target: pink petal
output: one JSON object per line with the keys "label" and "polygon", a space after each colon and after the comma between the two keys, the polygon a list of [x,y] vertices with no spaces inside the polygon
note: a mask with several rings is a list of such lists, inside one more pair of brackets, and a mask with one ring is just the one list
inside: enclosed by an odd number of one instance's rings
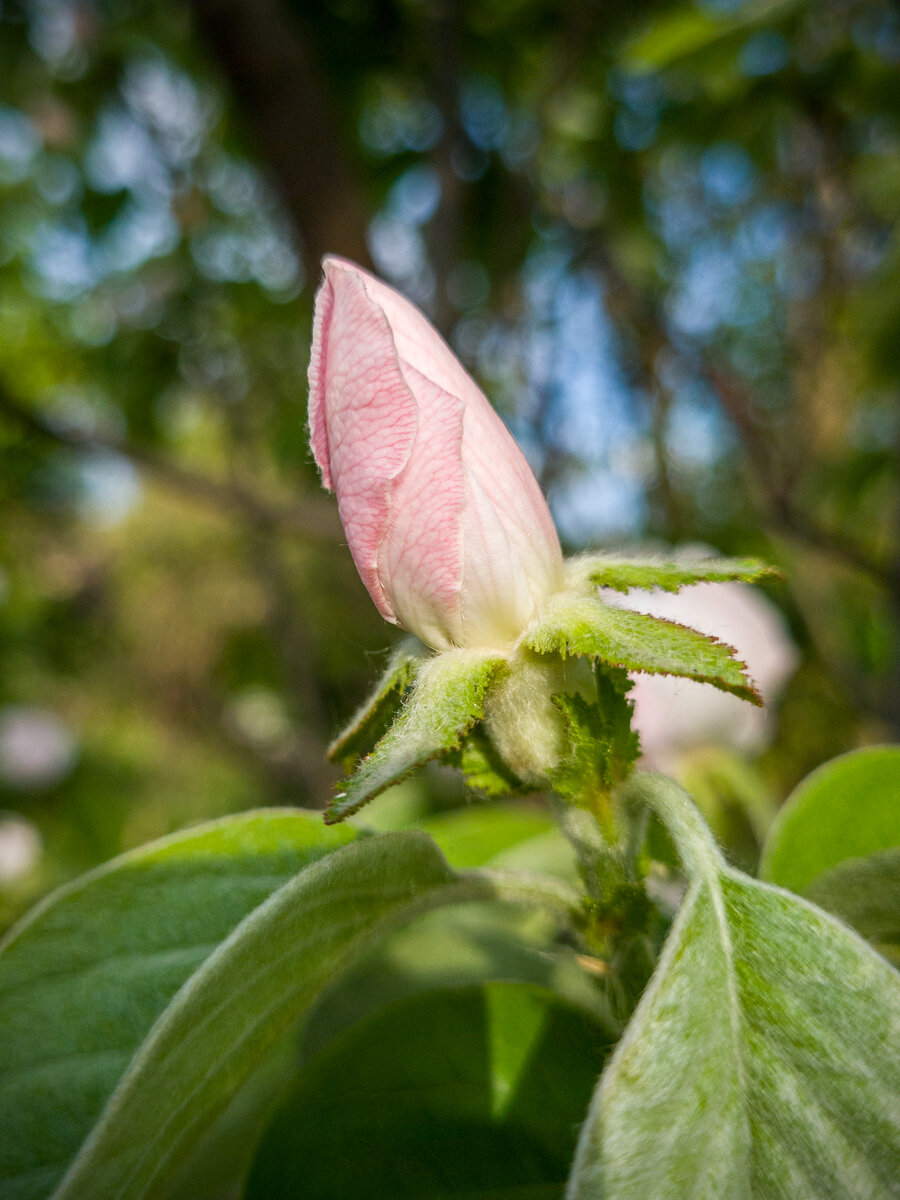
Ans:
{"label": "pink petal", "polygon": [[448,646],[461,643],[460,592],[462,570],[460,518],[464,495],[461,449],[464,409],[462,403],[406,363],[402,363],[403,372],[418,402],[419,425],[407,466],[399,477],[392,498],[393,519],[383,547],[379,568],[383,586],[390,596],[400,625],[415,630],[428,644]]}
{"label": "pink petal", "polygon": [[387,318],[377,304],[373,303],[357,273],[329,262],[317,299],[314,333],[315,345],[310,367],[310,421],[313,450],[325,484],[337,491],[340,516],[357,570],[379,609],[388,621],[397,619],[378,575],[378,555],[391,518],[391,493],[394,482],[408,462],[418,423],[416,402],[401,372]]}

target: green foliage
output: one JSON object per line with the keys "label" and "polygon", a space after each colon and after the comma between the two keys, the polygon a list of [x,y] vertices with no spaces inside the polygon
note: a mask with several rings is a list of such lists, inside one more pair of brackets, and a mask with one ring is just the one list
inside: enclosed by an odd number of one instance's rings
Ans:
{"label": "green foliage", "polygon": [[436,815],[419,822],[417,826],[432,837],[454,867],[462,869],[484,865],[495,857],[530,839],[551,834],[556,827],[546,812],[508,802],[503,804],[476,805]]}
{"label": "green foliage", "polygon": [[60,1200],[113,1194],[123,1200],[151,1195],[189,1152],[193,1142],[341,969],[389,926],[453,893],[452,875],[443,857],[422,834],[390,834],[350,844],[302,871],[253,912],[193,977],[153,1028],[56,1193]]}
{"label": "green foliage", "polygon": [[21,1200],[45,1196],[59,1178],[98,1117],[140,1044],[183,984],[247,915],[296,874],[355,838],[353,829],[326,830],[317,815],[272,811],[230,818],[178,835],[118,859],[51,896],[3,941],[0,961],[0,1130],[0,1193]]}
{"label": "green foliage", "polygon": [[720,559],[686,558],[667,560],[658,555],[642,558],[620,557],[610,554],[598,554],[588,553],[566,560],[566,578],[570,586],[582,588],[601,586],[624,592],[634,589],[661,589],[668,592],[676,592],[684,587],[703,582],[739,581],[753,583],[778,573],[772,568],[753,559]]}
{"label": "green foliage", "polygon": [[524,643],[537,652],[589,656],[614,667],[657,674],[678,675],[708,683],[758,705],[762,701],[746,674],[746,667],[736,659],[732,648],[695,630],[649,615],[607,605],[595,597],[561,592],[547,603],[523,636]]}
{"label": "green foliage", "polygon": [[362,1194],[386,1200],[424,1200],[463,1195],[545,1198],[561,1195],[579,1124],[607,1047],[606,1032],[588,1014],[574,1009],[550,993],[523,985],[495,984],[482,987],[434,991],[393,1004],[353,1027],[311,1062],[277,1116],[261,1146],[246,1192],[247,1200],[275,1200],[307,1194],[329,1200]]}
{"label": "green foliage", "polygon": [[655,806],[678,844],[692,882],[652,980],[599,1085],[580,1139],[568,1193],[572,1200],[641,1200],[645,1197],[819,1200],[825,1195],[863,1199],[894,1194],[900,1168],[900,1135],[893,1110],[900,1087],[900,1061],[885,1049],[894,1043],[900,1014],[900,977],[849,930],[805,902],[726,867],[685,794],[668,780],[637,776],[629,793]]}
{"label": "green foliage", "polygon": [[417,671],[428,656],[427,650],[414,638],[405,638],[393,651],[382,675],[372,692],[328,749],[328,756],[346,768],[368,753],[385,732],[401,704],[405,694],[414,681]]}
{"label": "green foliage", "polygon": [[764,848],[760,868],[762,878],[804,894],[819,875],[846,861],[900,846],[900,745],[863,748],[830,760],[802,781],[785,803],[772,826]]}
{"label": "green foliage", "polygon": [[419,670],[405,706],[384,737],[344,784],[326,811],[326,820],[332,822],[343,820],[391,784],[398,782],[416,768],[431,760],[459,747],[465,734],[483,714],[484,692],[498,664],[497,657],[476,651],[451,650],[432,657]]}
{"label": "green foliage", "polygon": [[892,958],[896,965],[900,966],[900,847],[869,854],[863,858],[848,859],[817,876],[805,890],[805,896],[814,903],[839,917]]}

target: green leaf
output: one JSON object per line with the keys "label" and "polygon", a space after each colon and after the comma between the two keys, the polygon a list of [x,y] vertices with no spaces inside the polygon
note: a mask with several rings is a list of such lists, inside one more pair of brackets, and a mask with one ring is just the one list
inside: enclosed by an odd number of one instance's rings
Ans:
{"label": "green leaf", "polygon": [[442,1200],[475,1196],[500,1200],[542,1200],[560,1196],[580,1119],[608,1045],[608,1033],[589,1016],[541,989],[523,985],[495,984],[425,993],[391,1005],[337,1039],[309,1065],[261,1145],[246,1193],[247,1200],[277,1200],[307,1196],[330,1200],[361,1196],[394,1200]]}
{"label": "green leaf", "polygon": [[580,962],[575,947],[559,943],[560,922],[534,905],[504,905],[494,902],[445,907],[425,914],[383,940],[366,957],[323,995],[303,1027],[300,1050],[304,1060],[325,1047],[334,1037],[383,1006],[429,990],[497,982],[527,983],[541,986],[589,1013],[602,1023],[613,1043],[621,1030],[614,1020],[607,999]]}
{"label": "green leaf", "polygon": [[845,921],[900,965],[900,847],[869,854],[864,858],[848,859],[817,876],[804,892],[808,899]]}
{"label": "green leaf", "polygon": [[624,64],[626,68],[636,72],[655,71],[661,70],[717,44],[726,37],[745,34],[746,29],[762,24],[797,6],[797,0],[749,0],[743,4],[719,14],[714,14],[692,7],[679,10],[655,18],[645,32],[632,39],[625,49]]}
{"label": "green leaf", "polygon": [[649,615],[608,605],[592,596],[560,592],[547,603],[523,636],[524,644],[539,653],[559,653],[563,655],[585,655],[626,670],[682,676],[704,682],[761,706],[761,698],[745,673],[746,667],[734,657],[735,649],[693,629]]}
{"label": "green leaf", "polygon": [[771,828],[764,847],[760,867],[761,877],[803,894],[817,876],[845,860],[900,846],[900,746],[879,746],[852,751],[825,763],[800,783],[779,812]]}
{"label": "green leaf", "polygon": [[692,8],[686,11],[679,11],[655,20],[647,31],[634,39],[625,47],[624,66],[633,71],[652,71],[661,69],[683,57],[703,49],[727,33],[732,32],[733,26],[711,15],[705,11]]}
{"label": "green leaf", "polygon": [[388,929],[423,910],[471,894],[466,882],[456,882],[442,855],[424,834],[394,833],[350,843],[303,870],[246,918],[193,976],[156,1023],[56,1193],[55,1200],[95,1200],[99,1195],[131,1200],[152,1196],[188,1153],[202,1132],[334,977]]}
{"label": "green leaf", "polygon": [[529,839],[552,832],[555,828],[554,822],[544,811],[509,803],[505,804],[477,805],[432,816],[419,822],[417,826],[432,837],[453,866],[458,869],[466,869],[487,864],[492,858]]}
{"label": "green leaf", "polygon": [[379,681],[370,695],[357,711],[342,732],[328,748],[328,757],[348,769],[360,757],[367,753],[383,734],[401,704],[404,695],[413,682],[420,666],[429,657],[429,653],[416,638],[409,637],[403,639],[393,651]]}
{"label": "green leaf", "polygon": [[483,714],[484,692],[500,660],[479,651],[457,649],[442,652],[427,660],[419,670],[412,689],[401,712],[374,750],[363,760],[355,773],[344,783],[326,811],[325,820],[330,823],[341,821],[384,790],[430,760],[458,748],[464,735]]}
{"label": "green leaf", "polygon": [[601,586],[624,592],[634,589],[677,591],[684,587],[703,582],[741,581],[751,583],[779,574],[774,568],[754,559],[696,558],[666,559],[660,556],[641,558],[626,558],[613,555],[589,553],[568,559],[565,565],[567,582],[570,587],[583,589]]}
{"label": "green leaf", "polygon": [[900,1089],[900,1059],[891,1052],[900,1031],[900,977],[855,934],[805,901],[726,867],[685,794],[671,781],[645,776],[628,785],[626,795],[646,799],[666,822],[693,879],[652,980],[618,1048],[602,1076],[581,1135],[567,1195],[572,1200],[682,1200],[816,1200],[837,1196],[851,1200],[894,1195],[900,1173],[900,1128],[896,1104]]}
{"label": "green leaf", "polygon": [[181,833],[121,857],[50,896],[5,938],[0,955],[0,1160],[0,1193],[9,1200],[31,1200],[48,1194],[90,1130],[143,1038],[179,988],[244,917],[299,871],[353,839],[354,830],[325,830],[320,815],[276,810],[233,817]]}

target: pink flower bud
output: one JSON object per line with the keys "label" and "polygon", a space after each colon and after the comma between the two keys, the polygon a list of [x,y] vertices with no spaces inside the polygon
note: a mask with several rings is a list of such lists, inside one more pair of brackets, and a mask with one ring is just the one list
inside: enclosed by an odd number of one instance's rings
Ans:
{"label": "pink flower bud", "polygon": [[347,260],[330,257],[323,262],[325,277],[316,299],[311,360],[309,416],[312,449],[326,487],[336,491],[340,515],[355,565],[384,618],[409,630],[431,647],[501,647],[515,640],[543,600],[562,584],[562,557],[556,531],[540,489],[521,451],[478,387],[424,316],[397,292]]}

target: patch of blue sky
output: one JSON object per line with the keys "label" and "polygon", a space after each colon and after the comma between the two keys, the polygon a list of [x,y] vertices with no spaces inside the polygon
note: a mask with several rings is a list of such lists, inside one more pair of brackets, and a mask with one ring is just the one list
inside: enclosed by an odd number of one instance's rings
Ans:
{"label": "patch of blue sky", "polygon": [[180,239],[180,228],[166,203],[144,203],[131,201],[117,214],[98,243],[95,257],[99,271],[103,274],[132,271],[143,265],[148,260],[171,253],[177,246]]}
{"label": "patch of blue sky", "polygon": [[151,191],[162,196],[169,196],[172,191],[171,176],[157,144],[145,126],[139,120],[120,105],[111,105],[100,113],[92,140],[85,155],[85,168],[88,181],[96,191],[110,193],[125,189],[136,191]]}
{"label": "patch of blue sky", "polygon": [[10,184],[22,181],[29,175],[35,158],[40,148],[40,142],[32,122],[23,114],[16,109],[0,105],[0,182]]}
{"label": "patch of blue sky", "polygon": [[376,270],[397,286],[413,301],[427,310],[434,296],[434,274],[427,260],[424,238],[418,227],[386,208],[370,222],[368,233],[369,247]]}
{"label": "patch of blue sky", "polygon": [[705,149],[700,160],[700,176],[706,196],[713,202],[726,206],[731,206],[746,203],[751,197],[755,188],[757,173],[751,158],[743,148],[734,143],[718,142]]}
{"label": "patch of blue sky", "polygon": [[95,452],[83,458],[79,466],[79,478],[80,494],[78,500],[79,511],[84,520],[103,529],[117,526],[128,517],[140,501],[142,489],[140,478],[134,466],[128,459],[110,452]]}
{"label": "patch of blue sky", "polygon": [[754,34],[741,46],[738,56],[738,65],[743,74],[750,77],[762,77],[774,74],[783,69],[791,61],[791,53],[788,41],[782,34],[774,30],[766,30]]}
{"label": "patch of blue sky", "polygon": [[698,245],[689,258],[677,287],[673,291],[667,305],[669,318],[677,329],[686,334],[701,338],[709,335],[724,324],[732,323],[738,315],[741,301],[741,276],[740,263],[733,250],[724,240],[716,238]]}
{"label": "patch of blue sky", "polygon": [[720,459],[724,450],[733,442],[733,434],[724,421],[715,401],[699,387],[688,387],[677,392],[673,397],[668,416],[667,441],[668,452],[676,464],[688,467],[710,467]]}
{"label": "patch of blue sky", "polygon": [[[615,336],[596,282],[591,276],[567,273],[557,281],[550,316],[550,345],[544,340],[538,348],[539,359],[548,375],[543,384],[551,389],[556,445],[582,463],[583,471],[555,487],[549,500],[563,538],[575,546],[636,533],[645,518],[644,481],[637,456],[629,451],[640,438],[642,421],[634,405],[634,399],[621,368]],[[538,296],[547,296],[545,289],[534,287]]]}
{"label": "patch of blue sky", "polygon": [[783,204],[769,203],[756,206],[743,217],[737,229],[734,245],[736,252],[741,259],[747,262],[772,260],[783,251],[789,240],[791,228],[791,218],[789,210]]}
{"label": "patch of blue sky", "polygon": [[44,223],[36,230],[29,258],[29,265],[37,277],[39,290],[49,298],[62,301],[74,299],[95,285],[100,276],[95,262],[91,240],[83,223],[79,221],[71,224]]}
{"label": "patch of blue sky", "polygon": [[510,127],[509,115],[501,88],[495,80],[479,77],[475,77],[465,82],[461,90],[460,116],[467,135],[475,146],[488,151],[501,148],[507,139]]}
{"label": "patch of blue sky", "polygon": [[393,215],[416,226],[422,226],[434,216],[441,198],[441,188],[437,174],[433,168],[424,164],[417,164],[402,173],[390,189],[386,207]]}
{"label": "patch of blue sky", "polygon": [[141,123],[153,129],[159,138],[166,159],[174,167],[185,167],[197,156],[218,113],[218,102],[210,89],[201,90],[189,76],[179,70],[159,52],[133,59],[124,71],[121,89],[129,107]]}

